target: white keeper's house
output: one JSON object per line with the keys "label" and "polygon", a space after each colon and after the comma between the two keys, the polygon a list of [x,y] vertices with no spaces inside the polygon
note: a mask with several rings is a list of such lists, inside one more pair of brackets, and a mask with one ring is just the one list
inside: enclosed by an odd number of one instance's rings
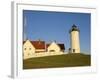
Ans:
{"label": "white keeper's house", "polygon": [[53,55],[57,54],[60,55],[58,54],[62,54],[59,52],[64,52],[65,48],[64,44],[57,44],[55,41],[49,44],[46,44],[45,41],[37,40],[39,41],[33,41],[27,40],[23,42],[23,53],[24,59],[33,57],[37,56],[42,57],[40,55],[44,56],[42,55],[45,54],[43,55],[48,54],[47,56],[49,56],[49,54],[55,54]]}

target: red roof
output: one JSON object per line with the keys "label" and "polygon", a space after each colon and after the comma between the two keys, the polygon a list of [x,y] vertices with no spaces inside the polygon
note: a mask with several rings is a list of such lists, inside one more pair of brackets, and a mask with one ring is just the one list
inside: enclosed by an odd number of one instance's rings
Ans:
{"label": "red roof", "polygon": [[[50,44],[46,44],[45,45],[45,41],[30,41],[35,48],[38,49],[47,49]],[[64,44],[56,44],[62,49],[60,50],[65,50],[65,48]],[[25,42],[27,41],[23,41],[23,45]],[[46,45],[46,47],[44,46]]]}
{"label": "red roof", "polygon": [[36,49],[45,49],[45,42],[43,41],[31,41],[31,42]]}
{"label": "red roof", "polygon": [[[45,42],[43,41],[30,41],[35,48],[38,49],[45,49]],[[25,42],[27,41],[23,41],[23,45]]]}
{"label": "red roof", "polygon": [[58,44],[61,49],[61,50],[65,50],[65,48],[64,44]]}

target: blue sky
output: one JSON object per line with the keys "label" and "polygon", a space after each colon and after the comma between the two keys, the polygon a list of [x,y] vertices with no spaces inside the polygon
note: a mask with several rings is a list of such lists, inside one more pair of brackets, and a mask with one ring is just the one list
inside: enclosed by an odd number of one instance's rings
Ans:
{"label": "blue sky", "polygon": [[24,22],[23,20],[24,28],[23,26],[24,30],[24,40],[26,37],[30,40],[40,40],[38,39],[46,41],[46,43],[49,43],[56,40],[57,43],[64,43],[67,51],[69,47],[70,49],[70,36],[69,31],[71,28],[74,23],[80,30],[80,40],[81,52],[84,52],[90,54],[90,46],[91,46],[90,42],[91,38],[90,39],[91,33],[90,35],[91,31],[90,32],[91,24],[91,14],[87,13],[75,13],[71,12],[73,13],[67,12],[59,12],[43,11],[35,11],[27,10],[23,10],[23,18]]}

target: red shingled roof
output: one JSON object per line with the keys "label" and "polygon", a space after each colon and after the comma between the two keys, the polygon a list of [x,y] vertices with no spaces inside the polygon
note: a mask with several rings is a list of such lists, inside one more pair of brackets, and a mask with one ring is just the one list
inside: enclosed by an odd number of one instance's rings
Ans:
{"label": "red shingled roof", "polygon": [[[46,44],[45,43],[45,41],[30,41],[35,48],[38,49],[45,49],[45,46],[46,45],[46,50],[50,44]],[[64,44],[56,44],[62,49],[60,50],[65,50],[65,48]],[[27,41],[23,41],[23,45],[25,42]]]}
{"label": "red shingled roof", "polygon": [[[38,49],[45,49],[45,42],[43,41],[30,41],[35,48]],[[25,42],[27,41],[23,41],[23,45]]]}
{"label": "red shingled roof", "polygon": [[43,41],[31,41],[31,42],[36,49],[45,49],[45,42]]}
{"label": "red shingled roof", "polygon": [[61,50],[65,50],[65,48],[64,44],[58,44],[61,49]]}

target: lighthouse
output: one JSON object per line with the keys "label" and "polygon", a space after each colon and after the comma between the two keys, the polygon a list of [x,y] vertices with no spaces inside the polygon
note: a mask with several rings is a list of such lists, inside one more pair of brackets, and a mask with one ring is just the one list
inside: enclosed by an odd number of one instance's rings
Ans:
{"label": "lighthouse", "polygon": [[80,53],[80,42],[79,35],[80,31],[74,23],[73,25],[69,32],[70,34],[70,45],[71,47],[70,50],[71,48],[70,52],[73,53]]}

